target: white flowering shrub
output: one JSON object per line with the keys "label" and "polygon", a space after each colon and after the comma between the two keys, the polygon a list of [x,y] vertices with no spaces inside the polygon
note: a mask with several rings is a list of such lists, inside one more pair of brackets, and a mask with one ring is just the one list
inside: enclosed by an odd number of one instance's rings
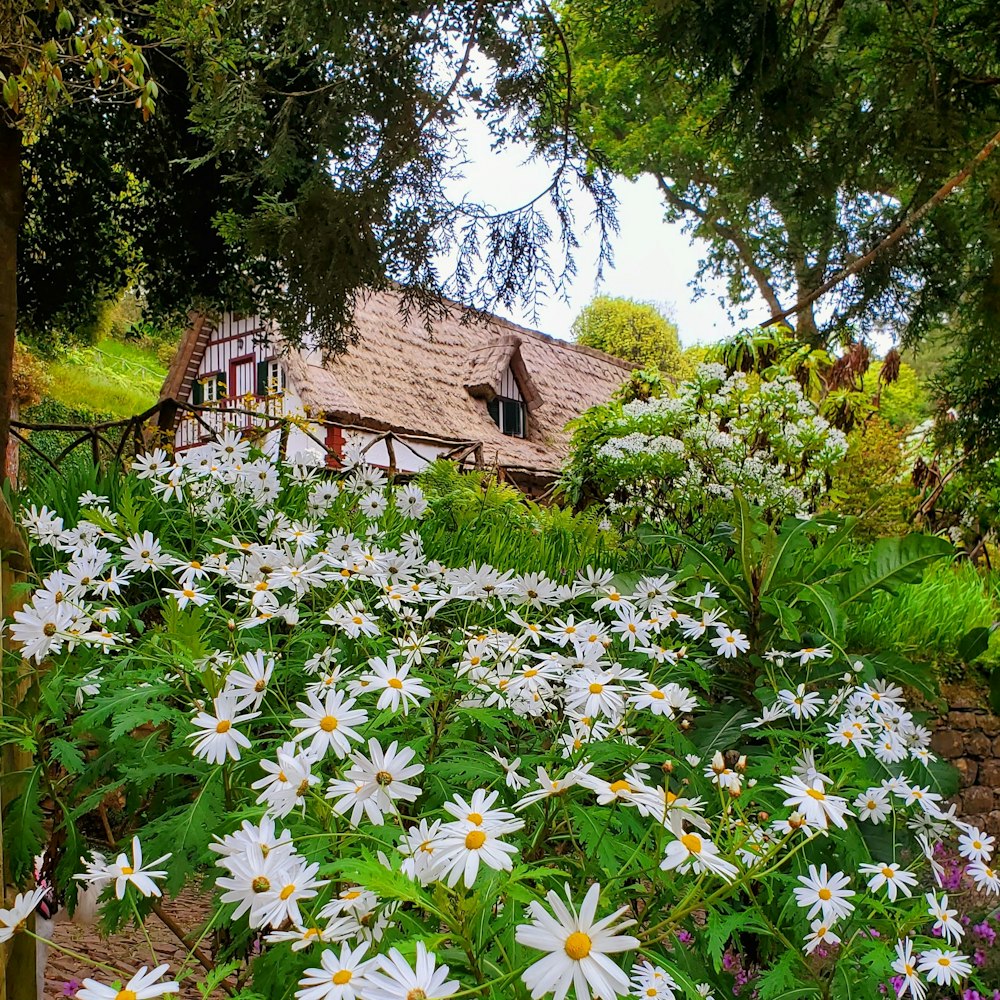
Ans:
{"label": "white flowering shrub", "polygon": [[[993,840],[945,807],[925,726],[905,706],[903,692],[866,662],[825,646],[759,654],[711,588],[653,573],[625,584],[597,568],[562,586],[539,573],[438,565],[424,557],[420,532],[426,502],[415,487],[389,488],[380,470],[359,466],[337,482],[306,462],[279,468],[230,437],[196,452],[146,455],[104,496],[86,494],[60,512],[31,508],[24,517],[41,577],[30,600],[8,625],[22,655],[39,668],[37,695],[6,719],[7,738],[34,744],[36,764],[3,824],[14,874],[23,882],[43,844],[43,802],[52,832],[46,862],[60,899],[82,882],[98,887],[107,925],[138,921],[194,880],[214,898],[211,918],[190,937],[213,950],[217,981],[228,975],[241,998],[345,1000],[708,998],[741,992],[758,997],[954,996],[959,988],[986,989],[961,919],[944,889],[940,851],[951,850],[965,882],[995,896],[1000,878],[990,865]],[[86,1000],[140,1000],[168,993],[192,974],[194,951],[174,967],[99,969],[76,995]],[[716,688],[719,663],[750,659],[762,678],[751,698],[727,701]],[[27,889],[0,917],[0,943],[19,931],[47,889]]]}
{"label": "white flowering shrub", "polygon": [[575,503],[585,498],[601,500],[617,521],[633,525],[643,521],[703,535],[723,519],[736,489],[770,521],[809,514],[828,486],[830,473],[847,451],[846,437],[821,416],[793,378],[784,375],[767,382],[740,372],[729,375],[720,363],[701,364],[693,378],[679,385],[675,394],[593,407],[575,423],[572,452],[563,476],[563,487]]}

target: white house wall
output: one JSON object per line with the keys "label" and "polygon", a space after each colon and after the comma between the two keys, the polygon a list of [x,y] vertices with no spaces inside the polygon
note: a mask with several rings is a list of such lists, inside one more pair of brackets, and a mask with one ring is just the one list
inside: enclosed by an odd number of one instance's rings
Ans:
{"label": "white house wall", "polygon": [[[212,332],[199,366],[196,381],[219,372],[225,377],[228,397],[255,395],[257,363],[275,359],[274,347],[259,336],[266,326],[257,316],[237,319],[227,312]],[[385,441],[378,441],[364,454],[367,463],[386,468],[393,464],[400,473],[417,473],[452,449],[453,445],[436,445],[393,436],[393,462]],[[321,450],[317,442],[327,442],[327,428],[323,425],[313,423],[306,425],[314,438],[297,426],[289,427],[286,454],[291,458],[299,452],[316,452]],[[254,418],[229,412],[225,407],[209,408],[199,410],[200,417],[218,433],[230,428],[249,424]],[[196,420],[182,415],[176,432],[175,447],[181,450],[195,446],[207,438],[207,432]],[[304,405],[286,365],[285,390],[277,411],[286,416],[304,416]],[[280,431],[268,433],[262,448],[271,458],[276,457],[280,443]],[[359,438],[364,444],[376,441],[378,433],[344,428],[344,440]],[[261,400],[234,401],[230,404],[238,409],[261,404]],[[516,383],[511,376],[511,392],[520,398]],[[248,363],[232,368],[232,362],[245,358]],[[268,399],[268,405],[274,405],[274,400]]]}

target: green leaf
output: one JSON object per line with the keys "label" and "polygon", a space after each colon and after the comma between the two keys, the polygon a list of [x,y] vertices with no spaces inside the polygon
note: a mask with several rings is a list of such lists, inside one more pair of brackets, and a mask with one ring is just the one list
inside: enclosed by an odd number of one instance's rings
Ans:
{"label": "green leaf", "polygon": [[902,584],[919,583],[926,568],[934,562],[955,556],[954,546],[946,540],[936,536],[913,533],[900,538],[889,538],[879,539],[872,548],[869,558],[864,564],[851,570],[840,583],[841,602],[845,604],[866,598],[876,591],[885,590],[893,592]]}
{"label": "green leaf", "polygon": [[12,879],[17,883],[32,870],[34,858],[41,850],[45,841],[42,810],[40,804],[42,767],[40,763],[29,771],[19,771],[4,777],[16,786],[15,779],[22,778],[23,782],[8,807],[3,818],[4,847]]}
{"label": "green leaf", "polygon": [[793,1000],[793,998],[800,998],[821,996],[821,992],[817,986],[801,985],[802,960],[800,954],[786,949],[774,965],[770,967],[754,985],[757,997],[761,1000]]}
{"label": "green leaf", "polygon": [[716,909],[709,912],[707,922],[708,935],[707,949],[717,972],[721,967],[723,951],[734,933],[752,932],[765,936],[772,936],[771,931],[762,918],[749,909],[740,909],[724,915]]}
{"label": "green leaf", "polygon": [[988,649],[991,635],[1000,626],[1000,622],[995,622],[990,625],[973,628],[960,638],[957,644],[957,651],[962,663],[969,664],[984,654]]}
{"label": "green leaf", "polygon": [[84,770],[85,760],[78,746],[58,737],[52,739],[49,745],[50,754],[69,774],[79,774]]}

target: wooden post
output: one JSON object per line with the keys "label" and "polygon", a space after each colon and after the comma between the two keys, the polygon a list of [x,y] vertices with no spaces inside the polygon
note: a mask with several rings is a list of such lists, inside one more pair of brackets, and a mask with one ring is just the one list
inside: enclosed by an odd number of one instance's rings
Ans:
{"label": "wooden post", "polygon": [[[0,617],[8,617],[26,602],[25,596],[11,596],[11,589],[14,584],[25,580],[30,572],[31,566],[29,552],[4,497],[0,493]],[[0,946],[0,1000],[34,1000],[36,993],[36,943],[28,934],[16,934],[5,946]],[[0,755],[0,772],[7,774],[28,769],[31,763],[31,756],[9,744]],[[0,871],[2,875],[2,895],[7,905],[13,902],[15,891],[11,891],[7,860],[3,853],[2,818],[5,805],[4,785],[0,785]],[[17,701],[23,696],[24,684],[19,681],[14,692],[4,692],[0,673],[0,714],[6,700]],[[5,648],[11,648],[0,633],[0,656]],[[34,916],[29,919],[29,927],[34,928]]]}

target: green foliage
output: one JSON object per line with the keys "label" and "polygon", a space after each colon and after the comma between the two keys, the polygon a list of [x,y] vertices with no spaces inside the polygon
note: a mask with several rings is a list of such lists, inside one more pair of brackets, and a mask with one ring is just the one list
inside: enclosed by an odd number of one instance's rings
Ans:
{"label": "green foliage", "polygon": [[156,402],[167,371],[155,352],[127,342],[104,340],[92,347],[71,349],[62,353],[48,368],[52,381],[51,399],[70,408],[85,409],[109,414],[109,419],[131,416],[141,412]]}
{"label": "green foliage", "polygon": [[539,570],[562,582],[589,565],[607,566],[620,570],[635,568],[656,556],[637,544],[624,545],[617,532],[601,524],[599,512],[589,511],[576,512],[554,504],[544,505],[530,500],[513,487],[498,482],[489,473],[459,472],[453,462],[435,461],[416,478],[430,501],[431,511],[420,528],[428,554],[449,565],[489,563],[499,569],[520,571]]}
{"label": "green foliage", "polygon": [[[25,423],[93,424],[102,420],[113,419],[111,414],[94,411],[84,403],[78,406],[69,406],[50,397],[22,411],[21,418]],[[53,431],[40,431],[29,434],[30,443],[50,459],[54,460],[80,436],[75,432]],[[53,471],[50,465],[28,447],[21,445],[20,450],[20,481],[26,485],[35,481],[45,481]],[[86,477],[94,467],[90,448],[85,442],[59,463],[59,468],[72,475],[78,473]]]}
{"label": "green foliage", "polygon": [[653,304],[640,302],[632,299],[597,296],[585,307],[572,323],[572,331],[575,341],[581,345],[597,349],[620,358],[640,369],[653,369],[675,378],[682,375],[686,366],[682,358],[676,325]]}
{"label": "green foliage", "polygon": [[[904,586],[894,593],[875,594],[869,601],[858,607],[848,630],[848,642],[860,650],[894,649],[911,658],[928,660],[938,664],[946,676],[962,671],[968,659],[962,655],[961,640],[975,629],[989,626],[1000,617],[1000,584],[994,575],[980,570],[966,561],[953,566],[939,565],[928,570],[920,583]],[[1000,664],[1000,637],[992,635],[982,665],[988,669]]]}
{"label": "green foliage", "polygon": [[[821,515],[807,520],[785,519],[779,526],[766,523],[737,490],[733,525],[722,526],[705,544],[674,537],[683,552],[680,574],[704,577],[717,586],[728,604],[739,606],[746,619],[752,648],[764,651],[788,643],[814,644],[831,643],[842,648],[848,640],[849,623],[867,618],[867,609],[880,595],[897,593],[908,584],[917,584],[932,565],[955,556],[951,543],[934,536],[913,534],[900,538],[881,539],[868,549],[858,550],[850,545],[856,521]],[[899,648],[887,643],[870,648]]]}
{"label": "green foliage", "polygon": [[[902,431],[911,430],[932,415],[931,399],[925,384],[913,367],[904,362],[900,364],[898,377],[892,382],[880,387],[874,384],[874,388],[878,395],[878,414],[893,427]],[[877,382],[874,373],[870,372],[865,376],[864,385],[865,389]]]}
{"label": "green foliage", "polygon": [[914,505],[915,497],[907,478],[909,469],[905,468],[901,434],[886,420],[874,415],[848,433],[848,452],[834,470],[828,503],[830,508],[844,515],[858,518],[856,537],[860,540],[869,540],[876,537],[898,534],[907,529],[906,516]]}

